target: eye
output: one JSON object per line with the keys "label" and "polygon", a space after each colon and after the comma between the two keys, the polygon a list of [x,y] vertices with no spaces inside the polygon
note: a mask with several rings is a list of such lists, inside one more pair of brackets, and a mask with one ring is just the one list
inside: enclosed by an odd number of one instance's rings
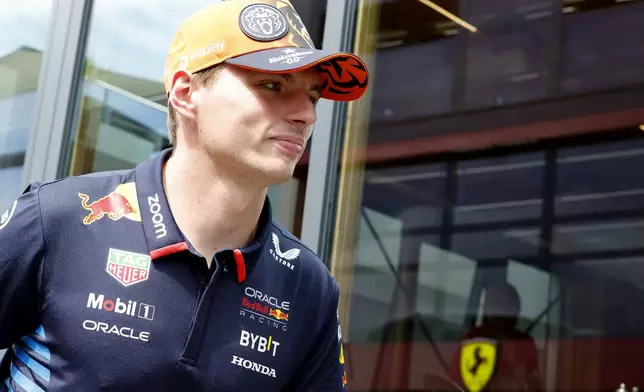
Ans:
{"label": "eye", "polygon": [[281,92],[282,90],[282,86],[280,82],[273,81],[269,81],[267,82],[263,82],[261,85],[273,91],[277,92]]}
{"label": "eye", "polygon": [[315,95],[310,95],[309,98],[314,105],[316,105],[320,99],[320,97]]}

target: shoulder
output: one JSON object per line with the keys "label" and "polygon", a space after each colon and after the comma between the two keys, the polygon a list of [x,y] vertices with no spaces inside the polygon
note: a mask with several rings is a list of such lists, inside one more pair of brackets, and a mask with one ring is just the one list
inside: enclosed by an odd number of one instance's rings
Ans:
{"label": "shoulder", "polygon": [[126,170],[105,171],[73,176],[69,176],[49,182],[35,182],[30,184],[30,187],[50,191],[63,191],[72,188],[87,186],[98,188],[111,184],[117,184],[134,178],[134,169],[128,169]]}
{"label": "shoulder", "polygon": [[305,281],[310,288],[316,290],[319,296],[328,300],[337,300],[339,290],[338,285],[335,279],[331,274],[328,267],[319,257],[319,256],[308,247],[299,239],[285,228],[278,221],[273,220],[271,224],[271,238],[273,250],[293,259],[295,266],[299,271],[299,275],[301,280]]}
{"label": "shoulder", "polygon": [[[44,195],[50,197],[60,196],[71,190],[80,190],[84,188],[90,188],[100,189],[102,185],[107,187],[111,183],[118,185],[119,180],[128,178],[131,174],[133,170],[123,170],[119,171],[107,171],[76,176],[70,176],[55,180],[49,181],[33,181],[27,185],[13,203],[14,208],[20,202],[34,208],[40,204],[40,198]],[[62,199],[59,199],[58,205],[64,204]]]}
{"label": "shoulder", "polygon": [[121,170],[119,171],[108,171],[77,176],[71,176],[48,182],[32,182],[25,190],[21,198],[30,200],[30,206],[37,209],[45,230],[54,229],[62,224],[68,224],[70,217],[78,215],[79,217],[87,215],[87,209],[93,206],[100,207],[98,201],[120,196],[136,204],[136,189],[133,170]]}
{"label": "shoulder", "polygon": [[64,195],[70,193],[75,194],[86,191],[93,191],[100,192],[130,181],[134,181],[134,170],[107,171],[99,172],[82,175],[65,177],[60,179],[48,182],[34,182],[29,185],[28,190],[36,190],[42,195]]}

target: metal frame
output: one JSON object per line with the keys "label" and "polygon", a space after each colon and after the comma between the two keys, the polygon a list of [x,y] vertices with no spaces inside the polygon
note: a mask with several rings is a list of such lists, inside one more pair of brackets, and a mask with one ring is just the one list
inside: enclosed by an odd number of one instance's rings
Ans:
{"label": "metal frame", "polygon": [[43,55],[34,110],[34,118],[30,132],[23,173],[23,188],[33,181],[52,181],[60,177],[59,168],[66,150],[64,146],[65,138],[73,122],[74,104],[84,56],[86,32],[90,17],[92,0],[77,0],[73,1],[54,1],[49,21],[48,38]]}
{"label": "metal frame", "polygon": [[[65,132],[69,125],[73,92],[78,80],[79,63],[83,60],[85,32],[89,19],[91,0],[75,0],[73,1],[54,1],[49,15],[47,36],[40,69],[33,115],[34,120],[29,129],[29,137],[23,164],[22,189],[34,181],[50,181],[56,179],[58,167],[60,163]],[[4,356],[7,350],[0,350],[0,361]]]}
{"label": "metal frame", "polygon": [[[317,113],[318,117],[312,138],[304,205],[301,240],[312,250],[322,258],[329,267],[329,260],[333,222],[335,217],[335,192],[337,185],[338,170],[342,140],[342,126],[346,112],[346,104],[342,102],[324,100],[319,103]],[[326,51],[346,51],[350,49],[353,38],[353,14],[349,6],[352,3],[348,0],[327,0],[327,6],[322,49]]]}

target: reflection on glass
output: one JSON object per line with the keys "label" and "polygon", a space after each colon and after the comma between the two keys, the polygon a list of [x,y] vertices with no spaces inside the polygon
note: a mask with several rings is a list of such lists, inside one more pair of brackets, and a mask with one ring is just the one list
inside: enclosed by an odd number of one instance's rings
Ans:
{"label": "reflection on glass", "polygon": [[[466,63],[467,67],[465,78],[465,92],[464,107],[474,108],[506,105],[541,99],[548,96],[552,73],[552,55],[557,44],[559,20],[561,13],[555,11],[545,2],[541,2],[539,7],[522,7],[515,1],[511,3],[516,9],[506,3],[496,2],[496,12],[491,12],[494,16],[487,15],[480,33],[471,35],[468,39]],[[518,11],[515,15],[504,14],[510,10]],[[467,2],[482,5],[490,2]],[[491,22],[486,18],[496,19],[496,23]],[[531,11],[519,14],[522,9]],[[529,0],[534,6],[535,1]]]}
{"label": "reflection on glass", "polygon": [[644,140],[630,140],[619,142],[608,143],[597,146],[590,146],[562,149],[557,160],[557,196],[555,208],[557,216],[582,215],[633,210],[638,210],[644,208],[644,179],[635,168],[644,167]]}
{"label": "reflection on glass", "polygon": [[[644,292],[644,228],[638,170],[644,136],[639,130],[609,140],[584,137],[577,140],[482,153],[453,155],[442,161],[439,157],[356,168],[355,164],[343,168],[345,174],[362,170],[363,181],[358,183],[360,199],[340,198],[344,223],[349,212],[355,217],[357,233],[345,233],[346,224],[339,224],[333,269],[344,293],[345,344],[350,387],[355,391],[466,390],[486,360],[497,361],[484,390],[534,391],[600,391],[617,389],[622,382],[632,386],[644,385],[642,350],[644,346],[643,320]],[[481,338],[495,343],[484,351],[475,353]]]}
{"label": "reflection on glass", "polygon": [[561,293],[559,276],[522,262],[509,260],[507,268],[507,281],[515,287],[518,293],[521,304],[521,308],[517,325],[519,329],[530,333],[536,340],[539,349],[545,349],[545,340],[554,328],[559,325],[560,301],[551,302]]}
{"label": "reflection on glass", "polygon": [[71,163],[71,175],[78,175],[96,171],[130,168],[159,151],[167,145],[166,116],[166,109],[162,106],[146,100],[99,80],[88,77],[85,81],[81,120],[75,136],[74,147]]}
{"label": "reflection on glass", "polygon": [[0,57],[0,212],[4,210],[22,191],[22,169],[25,157],[33,115],[39,76],[52,1],[27,0],[4,5],[0,14]]}
{"label": "reflection on glass", "polygon": [[302,229],[302,219],[306,181],[306,174],[301,170],[297,170],[292,178],[286,182],[278,186],[273,186],[268,189],[268,197],[270,198],[273,215],[275,219],[283,224],[290,232],[299,237]]}
{"label": "reflection on glass", "polygon": [[423,328],[414,328],[414,341],[428,342],[432,339],[443,340],[458,340],[462,333],[462,326],[467,312],[470,293],[474,280],[477,264],[475,260],[433,245],[421,244],[418,273],[418,291],[416,307],[424,322],[431,327],[431,337],[426,335]]}
{"label": "reflection on glass", "polygon": [[[562,200],[563,191],[593,202],[603,191],[636,192],[639,183],[635,175],[616,175],[635,165],[644,136],[638,133],[632,140],[550,148],[538,153],[520,152],[486,158],[452,160],[449,164],[428,163],[365,170],[362,197],[357,208],[358,229],[356,243],[340,253],[342,269],[335,272],[349,299],[344,315],[348,327],[344,336],[353,390],[420,390],[431,387],[446,390],[463,390],[467,382],[461,366],[461,359],[473,366],[477,358],[468,356],[468,347],[479,338],[494,339],[499,360],[487,387],[491,390],[601,391],[628,380],[633,385],[644,384],[640,369],[644,362],[637,354],[644,345],[642,308],[644,298],[644,245],[644,222],[629,215],[642,213],[638,203],[621,203],[619,198],[583,207],[570,200]],[[499,204],[510,201],[536,200],[508,214],[501,207],[467,220],[461,205]],[[564,204],[568,214],[558,213]]]}
{"label": "reflection on glass", "polygon": [[403,214],[414,216],[414,211],[406,206],[395,204],[390,201],[400,198],[411,198],[417,200],[416,212],[421,214],[423,220],[416,223],[419,228],[437,227],[442,223],[443,206],[446,189],[446,170],[443,164],[403,166],[370,170],[365,175],[364,204],[372,209],[384,212],[392,216]]}
{"label": "reflection on glass", "polygon": [[[644,328],[644,245],[644,185],[639,168],[644,166],[644,134],[638,129],[641,123],[598,126],[612,123],[599,93],[611,89],[615,96],[640,89],[644,78],[642,56],[644,1],[502,0],[451,1],[437,0],[355,1],[354,49],[369,60],[371,87],[365,98],[349,105],[342,146],[345,159],[341,167],[332,267],[342,291],[340,303],[351,391],[460,391],[483,385],[482,391],[616,391],[623,382],[628,390],[644,388]],[[569,125],[597,133],[540,141],[538,134],[555,129],[567,134]],[[585,93],[588,104],[569,109],[579,93]],[[477,345],[479,337],[492,341],[492,346]],[[457,17],[476,27],[475,32],[459,23]],[[598,123],[581,116],[582,110],[598,119]],[[569,117],[570,123],[557,123],[559,117]],[[365,159],[356,163],[354,151]],[[642,106],[627,99],[631,108]]]}
{"label": "reflection on glass", "polygon": [[559,254],[582,253],[595,253],[595,252],[644,249],[641,239],[644,237],[644,220],[617,220],[613,221],[596,221],[583,224],[557,225],[554,230],[553,252]]}
{"label": "reflection on glass", "polygon": [[468,257],[475,259],[501,259],[508,256],[516,257],[529,256],[538,256],[539,246],[531,239],[538,238],[539,230],[532,228],[513,229],[484,231],[474,232],[463,232],[455,233],[453,237],[452,249]]}
{"label": "reflection on glass", "polygon": [[457,206],[455,212],[455,220],[456,224],[494,222],[538,217],[541,213],[542,207],[542,178],[544,170],[544,153],[531,153],[527,154],[464,162],[459,164],[457,186],[458,191]]}
{"label": "reflection on glass", "polygon": [[[641,22],[644,11],[644,2],[637,0],[635,1],[580,1],[567,8],[573,12],[566,13],[564,27],[564,54],[561,87],[563,93],[578,93],[627,86],[644,82],[644,55],[641,38],[644,34],[644,27]],[[608,9],[592,9],[599,5],[615,6]],[[602,29],[596,29],[600,24]]]}
{"label": "reflection on glass", "polygon": [[93,7],[86,51],[78,127],[74,130],[68,151],[67,168],[72,176],[98,171],[130,168],[168,146],[165,93],[162,81],[165,59],[173,33],[184,18],[205,4],[189,4],[183,7],[166,2],[150,8],[139,2],[111,1],[95,1]]}
{"label": "reflection on glass", "polygon": [[372,210],[365,208],[360,221],[360,240],[356,255],[356,272],[361,278],[355,282],[352,295],[352,306],[362,309],[373,317],[363,317],[351,324],[350,335],[358,341],[378,341],[384,338],[384,327],[393,317],[388,314],[387,309],[392,300],[397,285],[394,273],[400,264],[400,247],[402,222],[394,217],[390,217]]}
{"label": "reflection on glass", "polygon": [[[0,205],[5,206],[10,206],[19,193],[22,182],[22,166],[14,166],[12,167],[5,167],[0,170],[0,184],[3,184],[0,188]],[[5,207],[2,207],[2,212],[5,212]]]}
{"label": "reflection on glass", "polygon": [[[501,357],[489,386],[490,390],[604,390],[624,380],[642,384],[641,374],[631,362],[644,366],[642,361],[633,357],[644,342],[641,307],[644,297],[644,247],[644,225],[643,220],[606,215],[615,208],[642,215],[639,204],[599,203],[593,211],[607,211],[600,220],[581,208],[573,219],[551,215],[543,205],[555,207],[561,201],[560,188],[576,191],[591,196],[611,186],[618,186],[621,192],[629,193],[638,187],[637,179],[627,175],[615,178],[639,157],[638,146],[644,138],[640,135],[631,141],[556,148],[553,153],[527,154],[519,152],[510,156],[452,162],[447,171],[431,171],[420,165],[366,171],[358,237],[355,247],[355,265],[339,277],[351,281],[346,350],[353,356],[353,390],[417,389],[465,385],[460,363],[464,348],[476,338],[495,339]],[[503,187],[520,190],[523,199],[536,198],[538,208],[522,214],[489,213],[474,226],[467,219],[457,219],[462,210],[449,207],[461,200],[493,201],[495,197],[514,197],[511,191],[503,192]],[[447,189],[453,176],[459,183],[452,195],[422,191],[430,189]],[[542,184],[555,184],[554,177],[562,181],[548,193],[542,193]],[[546,154],[555,170],[545,175]],[[550,243],[543,242],[543,230],[553,238]],[[385,195],[405,188],[406,192],[393,197]],[[430,202],[437,196],[445,198],[443,204]],[[583,371],[561,369],[593,369],[593,376]],[[427,205],[416,205],[426,193]],[[593,179],[587,181],[584,171],[592,171]],[[373,198],[374,189],[385,197]],[[448,221],[435,220],[435,216],[446,216]],[[573,168],[575,160],[586,164]],[[540,227],[530,225],[537,219]]]}

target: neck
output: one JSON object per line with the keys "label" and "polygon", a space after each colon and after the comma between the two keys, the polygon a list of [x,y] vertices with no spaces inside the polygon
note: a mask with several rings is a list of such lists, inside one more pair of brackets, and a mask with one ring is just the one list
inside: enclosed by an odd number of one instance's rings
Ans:
{"label": "neck", "polygon": [[253,239],[266,196],[267,188],[256,186],[248,179],[225,170],[217,170],[216,164],[207,156],[194,151],[175,150],[164,167],[164,184],[167,198],[175,220],[179,228],[197,251],[210,263],[217,250],[242,248]]}

